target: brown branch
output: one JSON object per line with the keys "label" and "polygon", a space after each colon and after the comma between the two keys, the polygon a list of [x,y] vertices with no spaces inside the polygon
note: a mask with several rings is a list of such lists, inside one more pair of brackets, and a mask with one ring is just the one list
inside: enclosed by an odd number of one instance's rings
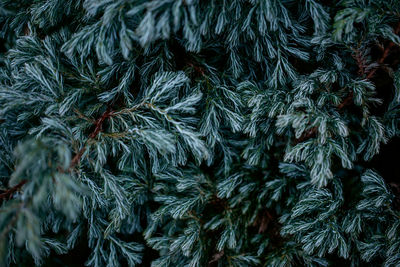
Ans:
{"label": "brown branch", "polygon": [[22,180],[22,181],[13,187],[5,191],[5,192],[0,194],[0,199],[4,199],[11,198],[14,193],[20,190],[20,188],[28,182],[27,180]]}
{"label": "brown branch", "polygon": [[94,120],[89,118],[79,111],[78,109],[74,108],[73,111],[78,115],[78,119],[79,118],[86,120],[86,121],[94,123],[95,122]]}
{"label": "brown branch", "polygon": [[202,67],[194,65],[193,63],[189,62],[186,64],[191,67],[198,73],[202,75],[203,77],[206,76],[205,73],[204,69]]}
{"label": "brown branch", "polygon": [[[89,135],[89,139],[85,142],[87,143],[88,140],[93,139],[102,131],[102,126],[105,120],[114,114],[115,113],[109,109],[111,108],[108,108],[102,115],[101,117],[100,117],[94,122],[95,128],[91,134]],[[0,199],[4,199],[9,198],[24,185],[29,181],[25,180],[24,180],[19,183],[13,187],[0,194]],[[86,144],[85,144],[73,158],[70,163],[69,170],[72,170],[80,161],[82,156],[86,150]],[[62,171],[62,168],[58,168],[59,171]]]}
{"label": "brown branch", "polygon": [[317,131],[318,128],[316,127],[311,128],[309,131],[308,131],[302,134],[299,138],[295,140],[295,144],[301,143],[302,142],[313,136]]}
{"label": "brown branch", "polygon": [[[365,75],[368,65],[364,56],[360,51],[359,49],[352,48],[352,49],[354,53],[352,56],[357,63],[358,68],[358,72],[359,76],[361,76]],[[358,44],[358,47],[360,47],[360,44]]]}
{"label": "brown branch", "polygon": [[269,224],[273,219],[273,217],[268,210],[265,210],[265,211],[262,215],[260,219],[258,231],[259,235],[261,233],[264,233],[267,229]]}
{"label": "brown branch", "polygon": [[[365,76],[366,79],[369,80],[373,77],[378,69],[384,62],[390,53],[392,48],[396,45],[391,41],[388,45],[383,51],[382,56],[377,60],[378,66],[379,67],[372,69],[367,75],[365,72],[365,62],[363,61],[361,56],[360,56],[358,51],[356,52],[356,56],[355,56],[359,69],[359,74]],[[351,103],[351,101],[353,97],[353,92],[349,92],[351,93],[338,105],[338,109],[341,109]],[[394,32],[397,36],[400,32],[400,23],[399,21],[396,28]]]}
{"label": "brown branch", "polygon": [[271,246],[273,247],[278,246],[285,240],[283,238],[280,234],[281,224],[279,223],[278,216],[274,210],[264,209],[263,209],[258,212],[256,218],[251,225],[252,226],[256,228],[258,232],[258,234],[263,234],[269,237],[271,242]]}
{"label": "brown branch", "polygon": [[[106,111],[94,122],[95,128],[90,134],[88,139],[85,144],[73,158],[70,163],[69,170],[71,171],[80,161],[82,157],[82,156],[86,150],[86,145],[88,141],[88,140],[96,138],[96,137],[102,130],[102,126],[105,120],[110,117],[115,113],[108,107]],[[24,185],[29,181],[25,180],[22,180],[22,181],[13,187],[0,194],[0,199],[4,199],[11,198],[13,194],[17,191]],[[57,169],[61,172],[63,172],[62,168],[58,167]]]}
{"label": "brown branch", "polygon": [[223,250],[221,251],[220,251],[214,254],[209,262],[208,261],[208,266],[212,266],[212,263],[217,262],[224,256],[224,250]]}
{"label": "brown branch", "polygon": [[93,131],[89,134],[89,138],[88,139],[84,145],[73,158],[71,161],[69,168],[70,171],[79,163],[83,155],[86,150],[86,146],[88,141],[96,138],[99,133],[102,132],[103,128],[103,124],[106,119],[114,115],[114,110],[113,112],[109,106],[106,111],[97,119],[93,123],[95,127]]}
{"label": "brown branch", "polygon": [[348,96],[336,107],[340,110],[346,106],[350,104],[353,98],[353,92],[350,92]]}
{"label": "brown branch", "polygon": [[85,146],[83,147],[79,150],[79,151],[73,158],[70,163],[69,170],[72,170],[80,161],[82,156],[86,150],[86,146]]}
{"label": "brown branch", "polygon": [[[360,76],[365,76],[366,79],[369,80],[374,76],[378,68],[373,68],[370,72],[366,73],[367,67],[365,61],[359,51],[360,50],[355,50],[355,56],[353,56],[357,62],[358,67],[359,71],[358,70]],[[379,68],[383,64],[386,58],[387,58],[395,44],[391,41],[388,45],[383,51],[382,55],[377,61]],[[296,140],[296,143],[299,143],[311,137],[317,132],[317,128],[313,126],[313,128],[306,132],[301,137]],[[351,103],[353,99],[354,93],[350,92],[347,96],[336,108],[340,110]],[[396,28],[394,32],[397,36],[400,32],[400,21],[399,21]]]}
{"label": "brown branch", "polygon": [[102,116],[97,119],[94,124],[95,126],[95,128],[93,132],[89,135],[89,139],[93,139],[102,131],[102,127],[105,120],[113,115],[114,112],[109,109],[111,108],[107,108],[107,109],[102,115]]}
{"label": "brown branch", "polygon": [[[388,56],[391,50],[395,45],[395,43],[391,41],[388,46],[387,46],[383,52],[382,57],[377,61],[380,65],[384,63],[384,61]],[[377,69],[375,68],[368,74],[366,78],[368,79],[372,78],[375,73]],[[395,30],[394,31],[394,32],[397,36],[400,32],[400,21],[399,21]]]}
{"label": "brown branch", "polygon": [[24,35],[26,36],[30,35],[30,30],[27,24],[26,26],[25,24],[24,28],[23,32],[24,30]]}

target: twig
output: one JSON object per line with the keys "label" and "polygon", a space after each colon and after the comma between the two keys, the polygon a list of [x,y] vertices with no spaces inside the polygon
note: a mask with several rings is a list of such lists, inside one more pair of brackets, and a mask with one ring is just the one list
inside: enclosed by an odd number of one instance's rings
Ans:
{"label": "twig", "polygon": [[95,124],[95,128],[93,132],[89,135],[89,139],[93,139],[102,131],[102,127],[105,120],[113,115],[114,112],[109,109],[111,108],[108,108],[102,115],[102,116],[97,119],[94,124]]}
{"label": "twig", "polygon": [[[356,50],[356,55],[354,58],[356,59],[358,67],[359,67],[359,74],[361,75],[365,75],[366,80],[370,80],[375,74],[378,69],[379,68],[375,68],[371,70],[368,74],[365,73],[366,69],[365,63],[360,54],[358,50]],[[378,66],[381,66],[390,53],[391,49],[395,46],[395,43],[391,42],[390,42],[388,46],[383,50],[383,53],[381,57],[377,60]],[[307,139],[312,136],[317,132],[317,129],[318,128],[314,127],[308,131],[301,136],[301,137],[297,139],[297,143],[299,143]],[[350,104],[353,98],[354,94],[353,92],[350,92],[347,96],[337,107],[340,110],[344,108],[346,106]],[[400,22],[398,22],[397,26],[394,32],[397,36],[400,32]]]}
{"label": "twig", "polygon": [[299,138],[295,140],[295,144],[301,143],[302,142],[313,136],[317,131],[318,128],[316,127],[311,128],[309,131],[308,131],[302,134]]}
{"label": "twig", "polygon": [[[359,73],[362,75],[366,75],[365,79],[369,80],[373,77],[378,69],[379,68],[375,68],[371,70],[368,74],[365,73],[365,69],[364,62],[362,61],[360,56],[356,56],[357,63],[359,68]],[[377,60],[378,66],[378,67],[382,65],[390,53],[391,49],[396,45],[391,41],[388,45],[383,51],[382,56]],[[350,104],[353,97],[353,92],[349,92],[351,93],[338,105],[338,109],[341,109],[347,105]],[[397,36],[400,32],[400,22],[398,22],[397,26],[394,32]]]}
{"label": "twig", "polygon": [[84,145],[73,158],[70,163],[69,170],[72,170],[80,161],[83,155],[86,150],[86,146],[89,140],[95,139],[100,132],[102,132],[103,128],[103,124],[106,119],[114,115],[114,110],[113,112],[109,106],[106,111],[97,119],[94,122],[95,129],[89,134],[89,138],[86,141]]}
{"label": "twig", "polygon": [[353,98],[353,94],[354,96],[353,92],[350,92],[348,96],[336,107],[340,110],[349,104],[350,104]]}
{"label": "twig", "polygon": [[3,193],[0,194],[0,199],[4,199],[9,198],[24,185],[27,183],[27,180],[22,180],[22,181],[13,187],[7,190]]}
{"label": "twig", "polygon": [[220,251],[216,253],[212,256],[212,258],[208,263],[208,264],[210,267],[212,263],[217,262],[224,256],[224,250]]}

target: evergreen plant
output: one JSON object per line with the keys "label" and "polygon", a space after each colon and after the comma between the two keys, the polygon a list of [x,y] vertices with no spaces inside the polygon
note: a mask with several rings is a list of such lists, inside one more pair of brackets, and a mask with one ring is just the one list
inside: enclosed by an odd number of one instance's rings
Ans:
{"label": "evergreen plant", "polygon": [[0,0],[0,266],[137,266],[170,267],[236,266],[400,266],[400,169],[398,156],[400,143],[400,0],[395,0]]}

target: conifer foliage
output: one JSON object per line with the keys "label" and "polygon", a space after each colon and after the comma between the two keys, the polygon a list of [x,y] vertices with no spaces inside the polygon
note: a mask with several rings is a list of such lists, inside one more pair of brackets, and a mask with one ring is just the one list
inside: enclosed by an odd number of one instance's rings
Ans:
{"label": "conifer foliage", "polygon": [[[346,0],[340,1],[294,0],[0,0],[0,266],[7,266],[128,266],[337,266],[400,266],[400,177],[396,171],[396,159],[383,152],[385,147],[395,145],[400,135],[400,0]],[[385,171],[378,165],[386,160],[391,168]]]}

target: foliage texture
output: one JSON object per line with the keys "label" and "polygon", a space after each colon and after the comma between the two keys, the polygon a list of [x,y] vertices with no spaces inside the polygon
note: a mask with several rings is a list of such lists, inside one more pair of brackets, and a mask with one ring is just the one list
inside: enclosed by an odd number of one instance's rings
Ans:
{"label": "foliage texture", "polygon": [[0,0],[0,266],[108,266],[244,266],[400,266],[400,175],[379,169],[377,162],[390,161],[394,170],[399,163],[381,151],[387,146],[394,145],[400,136],[400,0],[347,0],[341,1],[291,0]]}

